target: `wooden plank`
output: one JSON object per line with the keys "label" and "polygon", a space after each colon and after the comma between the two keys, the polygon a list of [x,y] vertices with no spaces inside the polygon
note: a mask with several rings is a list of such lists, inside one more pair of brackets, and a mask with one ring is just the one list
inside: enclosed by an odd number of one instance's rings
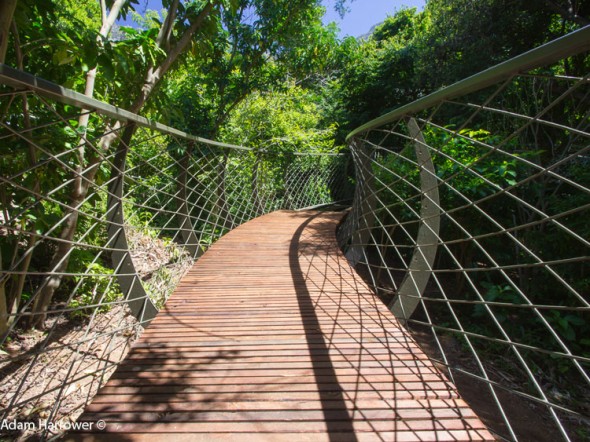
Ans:
{"label": "wooden plank", "polygon": [[232,231],[211,247],[181,282],[173,295],[133,348],[128,357],[90,404],[79,420],[89,422],[106,421],[106,430],[72,434],[71,439],[105,440],[124,436],[125,440],[335,441],[494,440],[476,415],[459,396],[454,386],[435,366],[357,274],[336,246],[335,231],[342,213],[279,211],[252,221]]}
{"label": "wooden plank", "polygon": [[[283,404],[277,401],[241,400],[237,401],[209,402],[178,402],[132,403],[125,401],[113,403],[105,403],[95,402],[87,407],[86,412],[89,413],[123,411],[157,411],[161,412],[182,411],[210,411],[231,410],[235,411],[252,410],[281,410],[285,408]],[[464,402],[460,399],[409,400],[396,400],[395,405],[395,411],[401,414],[407,411],[415,413],[429,413],[436,415],[463,417],[475,417],[474,413],[466,407]],[[391,409],[393,402],[382,399],[368,400],[325,401],[322,405],[325,409],[369,410],[380,409]],[[319,401],[307,400],[294,400],[289,403],[290,409],[304,410],[319,409]]]}

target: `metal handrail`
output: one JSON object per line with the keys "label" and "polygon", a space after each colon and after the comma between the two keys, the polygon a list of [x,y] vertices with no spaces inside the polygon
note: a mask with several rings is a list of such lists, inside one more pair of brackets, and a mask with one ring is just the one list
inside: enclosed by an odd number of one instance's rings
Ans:
{"label": "metal handrail", "polygon": [[346,137],[347,141],[360,134],[398,120],[406,115],[414,114],[431,107],[440,102],[453,99],[480,90],[509,78],[514,75],[555,62],[565,57],[575,55],[590,50],[590,25],[580,29],[485,70],[450,85],[428,95],[391,111],[366,123],[351,131]]}
{"label": "metal handrail", "polygon": [[[171,135],[184,140],[200,143],[215,147],[251,151],[252,147],[216,141],[194,135],[155,121],[121,108],[82,94],[26,72],[16,69],[4,64],[0,63],[0,84],[5,84],[20,89],[33,91],[41,96],[49,98],[78,108],[96,112],[119,121],[132,122],[141,127],[153,129],[159,132]],[[295,155],[302,156],[337,156],[344,155],[343,153],[323,152],[291,152]],[[259,152],[267,152],[263,147]]]}
{"label": "metal handrail", "polygon": [[94,111],[119,121],[132,122],[141,127],[153,129],[188,141],[192,141],[216,147],[243,150],[252,150],[248,147],[215,141],[193,135],[133,113],[121,108],[87,96],[44,79],[0,63],[0,82],[14,87],[32,91],[42,96],[82,109]]}
{"label": "metal handrail", "polygon": [[[590,395],[590,342],[586,338],[590,325],[590,299],[587,288],[590,265],[590,230],[579,220],[587,218],[590,207],[590,183],[586,172],[590,156],[590,72],[579,72],[563,60],[590,52],[590,25],[396,109],[353,130],[347,138],[355,168],[356,189],[352,210],[338,232],[340,243],[348,257],[392,311],[431,350],[429,356],[447,368],[450,379],[468,376],[470,388],[488,396],[488,405],[481,410],[476,402],[473,411],[495,416],[489,428],[507,440],[531,440],[534,436],[509,412],[516,402],[522,408],[536,407],[535,415],[554,425],[547,437],[553,440],[570,440],[577,432],[586,434],[590,417],[581,402]],[[456,350],[449,341],[462,348],[462,359],[457,361]],[[568,75],[560,74],[569,66]]]}

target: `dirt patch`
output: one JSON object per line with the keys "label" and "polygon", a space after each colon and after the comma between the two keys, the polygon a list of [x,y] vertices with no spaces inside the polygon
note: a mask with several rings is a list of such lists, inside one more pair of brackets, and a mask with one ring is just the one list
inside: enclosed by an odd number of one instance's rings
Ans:
{"label": "dirt patch", "polygon": [[[0,430],[0,438],[11,440],[37,440],[45,432],[39,426],[39,421],[57,423],[54,427],[65,428],[67,422],[74,422],[97,391],[109,378],[119,362],[124,359],[132,343],[143,330],[125,305],[117,305],[109,311],[84,320],[68,320],[62,317],[46,324],[51,333],[34,330],[12,332],[10,341],[3,346],[0,356],[0,376],[2,380],[0,387],[0,406],[3,410],[2,420],[9,422],[30,423],[26,429]],[[49,438],[61,434],[55,428],[43,435]]]}
{"label": "dirt patch", "polygon": [[[452,378],[461,396],[477,414],[487,427],[497,435],[497,440],[511,439],[510,434],[494,397],[489,388],[479,379],[472,377],[467,373],[475,373],[479,371],[474,360],[464,351],[454,337],[447,335],[443,335],[439,338],[448,364],[452,369]],[[551,418],[545,407],[520,397],[500,388],[495,388],[495,392],[504,410],[515,433],[519,440],[550,441],[563,439],[551,423]],[[439,361],[443,359],[430,331],[412,325],[411,334],[426,354],[433,360],[440,371],[448,374],[448,366]],[[508,389],[521,390],[518,381],[486,361],[485,364],[486,372],[492,381],[499,383]]]}
{"label": "dirt patch", "polygon": [[126,231],[131,257],[137,273],[142,281],[147,294],[159,310],[174,290],[182,278],[194,264],[194,260],[185,248],[170,240],[165,240],[155,237],[148,231],[127,226]]}
{"label": "dirt patch", "polygon": [[[45,321],[45,331],[33,330],[14,330],[0,350],[0,420],[7,422],[19,422],[24,429],[0,428],[0,440],[35,440],[41,437],[49,438],[59,435],[70,423],[75,421],[94,396],[100,386],[104,385],[116,368],[117,364],[125,358],[131,345],[143,330],[120,296],[121,305],[116,303],[106,312],[96,313],[110,307],[100,306],[90,317],[81,317],[67,313],[67,305],[54,305],[51,309],[58,313]],[[160,239],[150,230],[127,227],[126,232],[132,259],[147,294],[158,308],[162,306],[194,262],[188,252],[181,246],[168,239]],[[50,431],[40,428],[39,421],[52,423]]]}

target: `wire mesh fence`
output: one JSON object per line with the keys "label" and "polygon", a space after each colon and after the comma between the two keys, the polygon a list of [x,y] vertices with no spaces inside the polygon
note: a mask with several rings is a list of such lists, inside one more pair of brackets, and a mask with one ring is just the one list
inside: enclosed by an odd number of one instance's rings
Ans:
{"label": "wire mesh fence", "polygon": [[[0,93],[0,245],[1,249],[0,310],[0,398],[1,420],[56,422],[75,418],[124,357],[131,343],[161,308],[183,275],[210,245],[224,233],[257,216],[280,208],[297,209],[342,200],[339,182],[346,158],[339,155],[294,155],[278,154],[213,142],[181,133],[2,65]],[[68,425],[43,429],[46,438]]]}
{"label": "wire mesh fence", "polygon": [[395,314],[404,321],[438,364],[446,368],[464,396],[497,434],[509,440],[531,440],[531,414],[543,417],[544,427],[536,429],[543,438],[583,439],[590,436],[590,248],[590,60],[587,52],[590,28],[585,29],[412,104],[358,130],[350,140],[358,180],[352,212],[340,230],[340,240],[348,257]]}

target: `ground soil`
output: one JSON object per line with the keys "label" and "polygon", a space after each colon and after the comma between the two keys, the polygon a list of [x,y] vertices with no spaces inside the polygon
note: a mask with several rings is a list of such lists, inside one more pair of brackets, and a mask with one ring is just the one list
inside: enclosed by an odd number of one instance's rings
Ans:
{"label": "ground soil", "polygon": [[[45,323],[45,330],[14,330],[0,349],[0,420],[37,423],[41,420],[52,422],[74,422],[94,396],[100,386],[104,385],[116,368],[117,364],[125,358],[132,343],[136,340],[143,330],[124,303],[114,305],[110,310],[87,317],[75,317],[65,311],[47,319]],[[155,305],[160,306],[173,291],[180,280],[193,264],[193,260],[184,249],[171,241],[164,241],[141,230],[128,228],[126,232],[130,245],[130,252],[137,273]],[[59,432],[25,431],[0,431],[0,440],[34,440],[59,436]],[[58,312],[65,309],[66,305],[54,305],[51,309]]]}
{"label": "ground soil", "polygon": [[[74,422],[102,384],[108,379],[120,361],[125,358],[130,346],[142,330],[125,305],[117,305],[107,312],[99,314],[93,319],[69,320],[61,316],[58,323],[49,321],[46,325],[51,332],[35,330],[23,331],[18,329],[12,333],[10,341],[3,346],[0,356],[0,409],[10,409],[8,416],[2,418],[9,421],[30,422],[37,424],[40,420],[52,422]],[[37,440],[42,435],[42,431],[0,431],[0,440]],[[47,437],[57,436],[58,432],[43,435]]]}

